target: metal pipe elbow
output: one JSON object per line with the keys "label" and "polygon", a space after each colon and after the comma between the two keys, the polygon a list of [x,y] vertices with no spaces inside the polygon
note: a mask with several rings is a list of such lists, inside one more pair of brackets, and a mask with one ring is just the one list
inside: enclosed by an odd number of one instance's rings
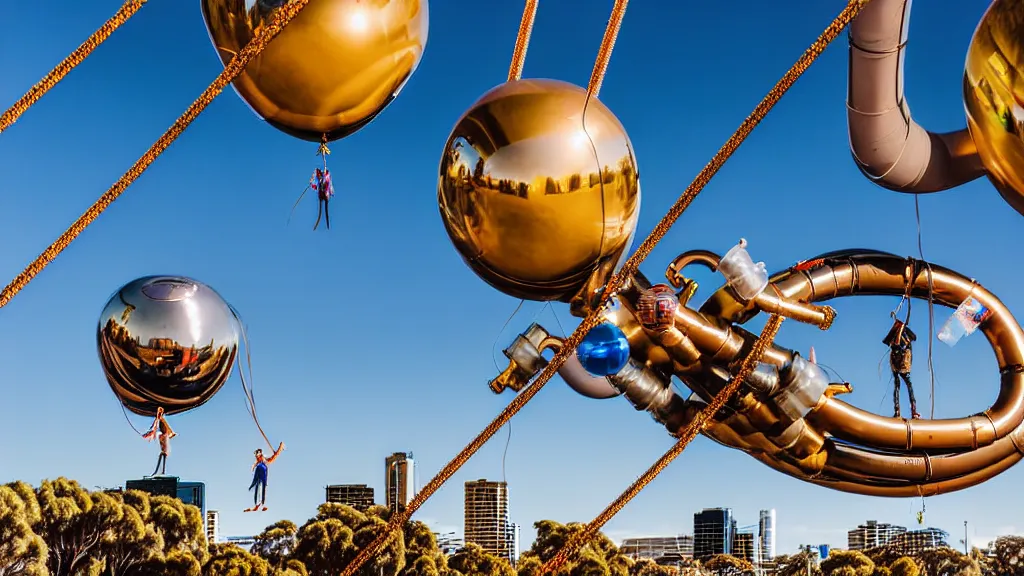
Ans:
{"label": "metal pipe elbow", "polygon": [[569,387],[582,396],[593,399],[607,399],[619,396],[621,392],[612,385],[606,377],[593,376],[581,365],[575,350],[558,371],[558,373]]}

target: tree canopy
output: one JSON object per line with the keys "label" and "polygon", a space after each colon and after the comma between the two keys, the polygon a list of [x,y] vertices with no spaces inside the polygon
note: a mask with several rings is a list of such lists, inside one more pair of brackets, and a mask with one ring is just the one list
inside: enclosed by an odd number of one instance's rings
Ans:
{"label": "tree canopy", "polygon": [[[90,492],[71,479],[59,478],[33,487],[21,481],[0,486],[0,576],[337,576],[360,551],[380,534],[391,514],[385,507],[372,507],[363,512],[340,504],[323,504],[302,526],[283,519],[264,528],[248,551],[232,544],[207,543],[204,520],[199,509],[174,498],[135,491],[113,492]],[[361,569],[359,576],[540,576],[542,566],[585,526],[545,520],[535,523],[537,538],[515,566],[471,543],[449,557],[440,550],[431,529],[423,523],[412,521],[390,540],[383,552]],[[904,557],[898,549],[879,548],[862,551],[835,550],[821,562],[808,551],[775,558],[775,576],[956,576],[1024,576],[1024,538],[1009,536],[997,539],[990,555],[977,550],[967,555],[947,547],[925,551],[913,557]],[[551,576],[748,576],[756,573],[749,561],[727,555],[714,556],[702,563],[691,559],[672,561],[670,566],[624,555],[610,539],[599,532]]]}

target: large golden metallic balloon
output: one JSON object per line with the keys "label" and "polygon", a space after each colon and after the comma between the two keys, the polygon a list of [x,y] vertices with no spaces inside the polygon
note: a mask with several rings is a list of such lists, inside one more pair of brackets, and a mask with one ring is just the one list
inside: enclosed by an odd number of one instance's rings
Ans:
{"label": "large golden metallic balloon", "polygon": [[[355,132],[374,118],[397,96],[417,67],[424,51],[428,33],[428,0],[311,0],[308,5],[267,48],[250,63],[245,72],[234,81],[234,88],[255,112],[276,128],[297,137],[314,141],[339,139]],[[225,65],[271,20],[276,9],[292,0],[201,0],[202,12],[213,43]]]}
{"label": "large golden metallic balloon", "polygon": [[458,121],[447,142],[440,165],[438,199],[441,216],[452,243],[476,274],[492,286],[519,299],[570,301],[584,286],[592,286],[596,270],[607,273],[623,260],[635,231],[641,196],[635,156],[626,131],[611,111],[595,97],[588,103],[584,130],[585,89],[556,80],[522,80],[498,86],[481,97]]}
{"label": "large golden metallic balloon", "polygon": [[1019,212],[1024,213],[1024,76],[1024,4],[1019,0],[995,0],[985,14],[974,35],[968,51],[964,81],[964,96],[969,128],[990,178],[1005,200]]}

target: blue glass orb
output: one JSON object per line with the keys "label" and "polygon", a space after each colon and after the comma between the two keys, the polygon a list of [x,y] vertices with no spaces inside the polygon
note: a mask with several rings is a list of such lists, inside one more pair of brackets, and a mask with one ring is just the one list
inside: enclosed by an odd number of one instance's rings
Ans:
{"label": "blue glass orb", "polygon": [[630,354],[630,347],[626,336],[619,327],[606,321],[592,329],[583,339],[577,349],[577,356],[583,367],[591,374],[601,377],[614,375],[623,369],[628,361]]}

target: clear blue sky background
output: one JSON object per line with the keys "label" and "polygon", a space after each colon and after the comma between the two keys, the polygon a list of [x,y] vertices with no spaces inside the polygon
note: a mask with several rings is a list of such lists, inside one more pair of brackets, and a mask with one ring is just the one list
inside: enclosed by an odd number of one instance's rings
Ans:
{"label": "clear blue sky background", "polygon": [[[501,326],[518,303],[478,281],[451,247],[437,214],[435,183],[440,150],[455,120],[479,95],[505,79],[522,3],[445,0],[431,4],[430,39],[423,63],[401,96],[369,127],[332,147],[336,187],[333,230],[311,232],[314,204],[309,197],[286,227],[289,211],[315,164],[316,146],[287,137],[259,121],[232,91],[223,94],[126,194],[0,314],[0,481],[71,476],[88,486],[113,486],[151,472],[158,449],[133,435],[102,375],[95,352],[96,318],[109,295],[126,281],[147,274],[183,273],[213,285],[243,313],[250,327],[260,415],[269,436],[290,446],[271,473],[268,513],[244,516],[252,450],[261,444],[235,379],[206,406],[172,421],[178,432],[168,472],[207,483],[209,507],[221,510],[223,534],[250,535],[280,517],[302,522],[313,514],[329,483],[370,483],[382,497],[385,456],[394,450],[415,452],[421,486],[511,399],[488,391],[498,350],[536,316],[553,329],[552,312],[529,303],[502,333]],[[0,276],[13,278],[137,158],[221,70],[195,1],[155,0],[0,138]],[[601,96],[629,131],[638,156],[644,196],[638,236],[644,235],[765,93],[844,5],[839,1],[801,0],[781,6],[746,0],[725,6],[699,2],[631,3]],[[845,122],[847,50],[844,36],[812,67],[680,220],[642,270],[657,279],[675,253],[696,247],[724,251],[744,235],[755,258],[776,270],[830,249],[867,246],[903,254],[917,253],[913,198],[876,188],[858,173],[850,157]],[[623,400],[584,400],[557,380],[514,419],[506,463],[514,521],[524,525],[524,547],[537,520],[588,521],[673,443],[663,429]],[[845,546],[845,531],[870,518],[912,526],[921,501],[866,498],[817,488],[772,471],[745,455],[702,438],[606,527],[612,538],[691,532],[693,512],[703,507],[732,506],[742,525],[755,524],[758,508],[777,508],[780,553],[807,542]],[[1023,222],[984,180],[921,200],[926,257],[980,279],[1018,313],[1024,313],[1016,235]],[[907,68],[907,92],[916,119],[935,131],[964,126],[960,84],[966,48],[985,3],[938,0],[915,6]],[[120,0],[54,0],[7,5],[0,43],[0,108],[10,104],[117,9]],[[831,333],[786,324],[779,341],[804,351],[814,343],[818,356],[855,384],[854,403],[887,412],[891,387],[878,372],[892,299],[847,300]],[[604,2],[541,2],[525,75],[586,83],[611,5]],[[1017,491],[1024,469],[1020,466],[978,488],[929,500],[927,522],[961,536],[965,519],[978,543],[1019,528],[1024,501],[1006,496]],[[985,339],[975,336],[952,349],[936,344],[937,416],[963,415],[989,406],[999,384]],[[417,515],[439,528],[461,530],[463,481],[503,478],[504,430]],[[927,405],[927,372],[921,359],[914,370],[922,405]],[[574,324],[563,305],[555,308],[567,330]],[[704,296],[721,281],[706,273]],[[924,314],[915,320],[918,334],[927,333]]]}

